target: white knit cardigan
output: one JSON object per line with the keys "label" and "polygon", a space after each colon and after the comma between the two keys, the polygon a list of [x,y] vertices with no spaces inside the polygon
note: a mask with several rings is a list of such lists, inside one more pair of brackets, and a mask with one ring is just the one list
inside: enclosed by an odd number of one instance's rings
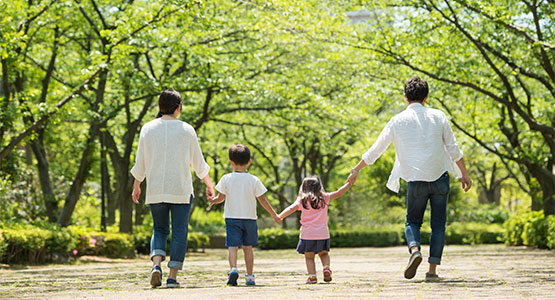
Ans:
{"label": "white knit cardigan", "polygon": [[139,143],[135,159],[135,165],[130,171],[134,178],[142,182],[146,176],[147,181],[146,194],[146,204],[167,203],[185,204],[190,202],[190,198],[193,193],[192,177],[190,167],[192,166],[197,176],[201,179],[208,175],[209,167],[205,161],[194,128],[187,123],[177,120],[166,120],[159,118],[145,124],[140,131]]}

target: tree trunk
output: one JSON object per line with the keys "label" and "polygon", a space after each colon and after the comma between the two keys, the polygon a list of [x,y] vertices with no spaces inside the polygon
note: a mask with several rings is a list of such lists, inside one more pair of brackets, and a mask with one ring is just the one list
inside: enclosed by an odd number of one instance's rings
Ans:
{"label": "tree trunk", "polygon": [[[132,233],[133,229],[133,203],[131,199],[131,195],[134,178],[131,176],[129,176],[128,168],[120,170],[120,178],[119,182],[123,183],[118,191],[118,199],[120,211],[120,218],[119,231],[123,233]],[[145,194],[146,189],[141,191]]]}
{"label": "tree trunk", "polygon": [[89,174],[92,162],[92,155],[94,151],[94,142],[99,132],[99,126],[94,121],[89,128],[89,136],[86,142],[81,158],[79,167],[69,191],[66,197],[64,206],[58,218],[58,222],[61,226],[65,227],[69,225],[73,211],[80,195],[81,189]]}
{"label": "tree trunk", "polygon": [[40,130],[39,137],[38,139],[34,139],[31,143],[31,147],[37,161],[37,165],[40,185],[41,185],[42,193],[48,219],[51,222],[56,222],[58,211],[58,202],[55,196],[54,192],[52,188],[51,179],[49,173],[49,166],[48,161],[46,157],[46,153],[43,142],[42,135],[42,130]]}

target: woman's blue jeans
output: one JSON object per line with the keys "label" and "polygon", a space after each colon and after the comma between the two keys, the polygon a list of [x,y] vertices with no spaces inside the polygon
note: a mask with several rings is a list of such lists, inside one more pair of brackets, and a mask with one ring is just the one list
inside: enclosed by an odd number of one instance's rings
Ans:
{"label": "woman's blue jeans", "polygon": [[430,248],[429,263],[440,264],[445,240],[446,211],[449,192],[449,176],[446,171],[440,178],[435,181],[431,182],[418,181],[408,182],[407,201],[407,209],[405,234],[409,249],[417,245],[420,250],[420,230],[422,223],[428,200],[430,200],[431,214],[431,225]]}
{"label": "woman's blue jeans", "polygon": [[167,267],[180,270],[182,269],[187,247],[188,226],[189,216],[190,204],[157,203],[158,204],[150,204],[151,213],[153,218],[153,234],[151,240],[151,250],[150,259],[157,255],[162,256],[162,260],[165,260],[167,239],[170,232],[170,214],[171,212],[172,233],[170,251],[170,260]]}

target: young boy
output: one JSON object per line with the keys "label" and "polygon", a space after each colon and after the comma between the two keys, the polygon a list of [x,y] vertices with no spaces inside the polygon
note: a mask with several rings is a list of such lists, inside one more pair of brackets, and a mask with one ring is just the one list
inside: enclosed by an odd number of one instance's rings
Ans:
{"label": "young boy", "polygon": [[238,277],[237,264],[237,256],[238,248],[242,247],[243,249],[247,273],[245,277],[246,285],[255,285],[253,270],[254,256],[252,247],[257,245],[258,241],[256,205],[256,198],[277,223],[281,222],[281,220],[265,198],[264,194],[267,190],[260,180],[255,176],[248,173],[247,168],[251,163],[249,147],[239,144],[232,146],[229,150],[229,157],[233,172],[222,177],[215,188],[219,193],[219,195],[209,200],[212,204],[222,203],[225,199],[224,216],[226,224],[226,247],[228,247],[228,257],[231,270],[228,275],[228,285],[236,286]]}

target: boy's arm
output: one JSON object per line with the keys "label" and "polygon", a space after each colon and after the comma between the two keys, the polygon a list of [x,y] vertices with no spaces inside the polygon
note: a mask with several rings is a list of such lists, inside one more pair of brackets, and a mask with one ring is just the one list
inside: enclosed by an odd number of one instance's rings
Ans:
{"label": "boy's arm", "polygon": [[226,195],[221,193],[219,193],[217,197],[209,197],[208,200],[212,204],[217,204],[221,203],[225,201]]}
{"label": "boy's arm", "polygon": [[210,203],[208,208],[207,209],[208,212],[214,204],[218,204],[223,202],[225,200],[226,196],[225,194],[220,193],[217,197],[213,196],[209,197],[207,197],[207,199]]}
{"label": "boy's arm", "polygon": [[281,223],[281,219],[279,218],[274,210],[267,200],[264,195],[262,195],[258,197],[257,198],[260,203],[264,208],[274,219],[277,223]]}
{"label": "boy's arm", "polygon": [[282,220],[290,215],[296,211],[297,211],[297,203],[295,202],[285,209],[279,214],[279,218]]}
{"label": "boy's arm", "polygon": [[330,193],[330,201],[338,198],[344,194],[345,192],[349,190],[349,189],[352,185],[352,183],[348,182],[345,184],[340,188],[337,191]]}

